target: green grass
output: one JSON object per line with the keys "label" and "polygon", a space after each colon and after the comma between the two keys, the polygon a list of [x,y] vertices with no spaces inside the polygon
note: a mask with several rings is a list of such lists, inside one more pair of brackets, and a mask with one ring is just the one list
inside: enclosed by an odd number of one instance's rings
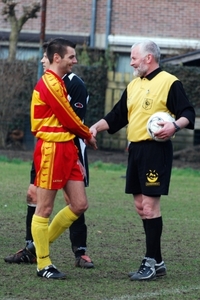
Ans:
{"label": "green grass", "polygon": [[[173,169],[169,196],[162,197],[161,204],[164,223],[162,242],[163,257],[166,263],[168,273],[166,277],[149,282],[132,282],[127,278],[127,273],[138,268],[145,251],[144,235],[141,221],[134,210],[132,196],[124,194],[125,178],[125,167],[97,162],[90,166],[90,186],[87,191],[90,206],[86,214],[86,220],[88,228],[88,252],[95,264],[95,268],[90,270],[79,269],[74,267],[74,257],[71,250],[68,231],[51,245],[51,257],[54,264],[63,272],[68,274],[68,279],[64,281],[58,281],[41,279],[36,276],[36,265],[12,265],[4,263],[3,258],[24,246],[26,207],[26,193],[29,182],[29,175],[31,163],[19,161],[9,161],[5,158],[0,160],[0,257],[1,261],[0,270],[0,299],[23,300],[27,299],[42,300],[60,299],[79,300],[113,300],[154,299],[165,300],[200,299],[200,267],[199,247],[200,225],[199,195],[200,189],[199,182],[200,172],[190,169]],[[65,205],[59,190],[54,209],[54,214]]]}
{"label": "green grass", "polygon": [[8,157],[4,156],[1,155],[0,158],[0,162],[4,162],[5,164],[5,162],[17,164],[21,164],[23,161],[22,160],[18,158],[14,158],[10,159]]}

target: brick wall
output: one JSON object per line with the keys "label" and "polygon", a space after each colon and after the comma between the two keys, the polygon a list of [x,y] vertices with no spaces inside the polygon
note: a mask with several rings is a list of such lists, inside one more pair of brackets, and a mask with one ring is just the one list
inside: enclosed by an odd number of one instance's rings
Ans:
{"label": "brick wall", "polygon": [[138,1],[126,0],[113,0],[112,23],[111,34],[123,34],[139,36],[140,35],[152,37],[152,36],[161,37],[169,37],[188,38],[195,39],[200,38],[200,22],[199,17],[200,5],[200,1],[196,0],[190,0],[192,1],[184,0],[142,0]]}
{"label": "brick wall", "polygon": [[[66,34],[75,33],[90,33],[90,26],[92,6],[92,0],[72,0],[74,1],[68,0],[47,0],[46,23],[46,30],[52,32],[56,32],[60,31],[62,32],[66,32]],[[38,13],[38,18],[34,19],[28,20],[28,22],[24,25],[23,30],[33,30],[40,31],[40,13]],[[25,6],[29,5],[37,0],[25,0],[21,1],[15,1],[19,3],[16,7],[17,9],[17,17],[21,16],[22,10],[22,5]],[[9,23],[3,22],[3,17],[4,16],[0,15],[0,28],[9,28]],[[0,12],[2,9],[4,3],[0,2]],[[41,5],[42,1],[40,0]]]}

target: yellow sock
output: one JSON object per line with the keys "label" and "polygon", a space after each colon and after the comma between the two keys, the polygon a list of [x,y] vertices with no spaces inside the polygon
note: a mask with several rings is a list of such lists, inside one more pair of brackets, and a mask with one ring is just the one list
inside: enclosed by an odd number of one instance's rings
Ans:
{"label": "yellow sock", "polygon": [[32,222],[32,226],[31,228],[34,242],[36,250],[37,260],[37,268],[41,270],[42,269],[47,266],[52,264],[52,263],[49,257],[49,243],[48,228],[49,218],[45,218],[35,215],[33,215]]}
{"label": "yellow sock", "polygon": [[49,226],[49,242],[51,243],[59,236],[68,228],[69,228],[74,221],[78,219],[79,216],[75,215],[67,205],[65,208],[59,211],[53,219],[50,225]]}

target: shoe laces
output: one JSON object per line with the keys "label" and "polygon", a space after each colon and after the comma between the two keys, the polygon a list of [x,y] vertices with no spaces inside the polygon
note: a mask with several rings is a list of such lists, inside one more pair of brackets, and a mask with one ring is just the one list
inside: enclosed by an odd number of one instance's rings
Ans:
{"label": "shoe laces", "polygon": [[143,261],[138,271],[138,273],[143,274],[145,272],[147,268],[150,269],[151,269],[151,265],[149,264],[147,260]]}
{"label": "shoe laces", "polygon": [[145,271],[147,267],[148,267],[150,266],[142,265],[141,265],[138,271],[139,274],[143,274]]}

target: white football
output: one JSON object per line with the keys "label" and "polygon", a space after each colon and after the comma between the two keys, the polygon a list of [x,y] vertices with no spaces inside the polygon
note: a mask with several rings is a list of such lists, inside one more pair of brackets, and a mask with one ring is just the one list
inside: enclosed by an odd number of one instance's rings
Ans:
{"label": "white football", "polygon": [[156,112],[148,119],[147,126],[147,131],[148,133],[154,140],[162,142],[166,141],[166,139],[159,139],[155,137],[154,133],[161,129],[163,127],[159,125],[156,123],[164,121],[169,122],[174,122],[175,120],[169,113],[165,112]]}

